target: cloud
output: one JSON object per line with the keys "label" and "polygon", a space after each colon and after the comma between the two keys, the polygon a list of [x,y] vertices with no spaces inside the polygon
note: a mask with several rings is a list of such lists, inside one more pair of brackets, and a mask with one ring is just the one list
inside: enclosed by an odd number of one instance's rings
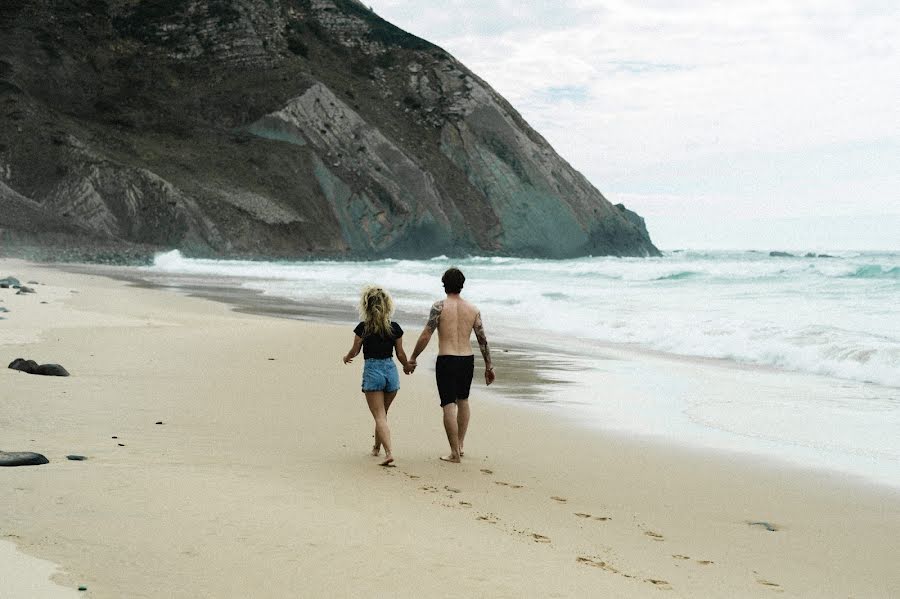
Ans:
{"label": "cloud", "polygon": [[[797,191],[779,193],[778,159],[803,164],[833,148],[888,142],[894,148],[900,140],[900,104],[897,100],[897,75],[900,71],[900,4],[885,1],[813,0],[738,2],[659,0],[559,0],[551,2],[448,0],[437,5],[406,0],[374,0],[375,11],[402,27],[443,46],[502,93],[555,148],[603,191],[613,188],[636,194],[645,193],[640,181],[668,193],[684,193],[694,180],[706,177],[721,188],[728,187],[724,177],[703,164],[728,165],[730,161],[747,165],[726,169],[728,177],[743,176],[747,188],[763,188],[789,204]],[[888,173],[900,171],[900,155],[867,156],[878,163],[879,180],[854,189],[839,173],[820,173],[834,188],[860,196],[854,199],[872,211],[900,212],[900,188]],[[873,186],[879,193],[864,197]]]}

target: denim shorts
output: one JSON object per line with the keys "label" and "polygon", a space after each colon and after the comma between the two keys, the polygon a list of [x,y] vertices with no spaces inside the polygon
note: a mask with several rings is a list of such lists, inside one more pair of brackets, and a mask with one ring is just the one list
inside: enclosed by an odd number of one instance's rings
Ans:
{"label": "denim shorts", "polygon": [[393,358],[379,359],[365,359],[362,380],[362,392],[381,391],[388,393],[397,392],[400,388],[399,375],[395,364]]}

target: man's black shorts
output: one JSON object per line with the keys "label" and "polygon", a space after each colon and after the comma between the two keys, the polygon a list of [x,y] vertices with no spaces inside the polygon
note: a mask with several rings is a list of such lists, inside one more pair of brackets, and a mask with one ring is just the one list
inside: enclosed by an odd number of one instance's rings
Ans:
{"label": "man's black shorts", "polygon": [[447,355],[438,355],[436,363],[436,378],[441,407],[457,401],[468,399],[474,372],[474,355],[463,356]]}

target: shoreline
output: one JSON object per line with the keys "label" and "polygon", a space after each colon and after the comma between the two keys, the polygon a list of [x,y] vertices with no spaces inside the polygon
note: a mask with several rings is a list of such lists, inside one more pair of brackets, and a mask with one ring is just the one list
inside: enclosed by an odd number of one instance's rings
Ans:
{"label": "shoreline", "polygon": [[[502,332],[491,336],[495,362],[507,373],[487,392],[497,401],[520,404],[529,409],[555,409],[556,417],[567,418],[577,425],[609,435],[636,436],[662,447],[676,447],[696,451],[719,451],[751,459],[770,461],[776,467],[794,467],[803,470],[815,470],[827,475],[858,478],[861,483],[900,491],[900,455],[886,458],[892,464],[872,464],[865,455],[858,459],[840,451],[831,453],[815,447],[816,439],[805,444],[784,434],[775,440],[755,432],[722,430],[714,423],[701,424],[697,430],[688,430],[691,423],[683,422],[677,435],[669,425],[657,424],[649,428],[635,423],[610,425],[620,414],[604,414],[602,419],[595,416],[596,410],[574,398],[590,392],[590,388],[604,385],[610,375],[626,381],[630,378],[642,379],[644,373],[630,370],[628,365],[652,364],[649,370],[677,372],[680,378],[697,379],[712,373],[720,379],[743,378],[751,388],[760,378],[773,381],[770,387],[780,386],[785,380],[800,388],[815,388],[827,399],[832,387],[854,388],[853,395],[864,402],[867,389],[894,392],[891,388],[875,384],[842,380],[818,374],[781,369],[769,365],[748,363],[720,358],[675,354],[637,345],[549,335],[544,342],[522,341],[523,334]],[[317,303],[303,304],[296,300],[240,286],[241,278],[234,277],[235,286],[224,286],[225,278],[199,275],[175,275],[128,267],[66,264],[58,266],[69,272],[109,277],[141,288],[161,290],[222,303],[239,313],[352,327],[356,320],[355,310],[351,307]],[[425,315],[398,310],[398,320],[424,322]],[[583,418],[593,418],[597,422],[577,421],[565,412],[573,409]],[[688,415],[686,405],[663,409]],[[618,363],[626,365],[623,373],[607,367]],[[407,339],[414,338],[418,329],[407,330]],[[781,409],[795,409],[788,398]],[[699,419],[688,417],[696,425]],[[765,388],[764,393],[778,393]]]}
{"label": "shoreline", "polygon": [[[900,587],[894,548],[900,529],[900,494],[853,479],[770,464],[756,458],[706,450],[688,450],[571,425],[571,420],[485,398],[483,383],[473,389],[473,418],[465,463],[456,468],[437,461],[445,445],[430,377],[404,377],[399,403],[391,412],[398,468],[380,469],[366,456],[372,421],[359,399],[358,368],[338,364],[348,342],[345,327],[243,314],[207,300],[133,287],[107,278],[0,260],[7,273],[42,280],[37,295],[17,298],[5,326],[23,340],[0,345],[4,353],[63,363],[74,376],[54,381],[4,370],[0,384],[15,390],[0,421],[6,450],[41,450],[52,462],[42,467],[4,469],[0,500],[10,507],[0,531],[29,553],[64,565],[61,583],[86,582],[92,597],[272,597],[327,594],[421,596],[453,589],[476,596],[590,596],[645,597],[670,588],[674,596],[753,597],[781,591],[788,596],[891,597]],[[65,454],[88,454],[86,462],[67,462]],[[610,396],[628,402],[631,394],[610,389]],[[773,533],[752,521],[772,524]]]}
{"label": "shoreline", "polygon": [[12,599],[20,598],[35,599],[75,599],[80,595],[76,590],[53,583],[52,578],[58,574],[58,566],[51,562],[33,557],[21,552],[14,542],[7,539],[0,539],[0,579],[3,589],[3,596]]}

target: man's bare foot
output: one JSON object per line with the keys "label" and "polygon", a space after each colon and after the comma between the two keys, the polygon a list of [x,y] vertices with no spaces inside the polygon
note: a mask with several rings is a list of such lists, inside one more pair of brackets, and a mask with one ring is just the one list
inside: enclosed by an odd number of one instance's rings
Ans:
{"label": "man's bare foot", "polygon": [[379,456],[380,454],[380,446],[378,445],[373,446],[373,447],[371,451],[371,455],[374,456]]}
{"label": "man's bare foot", "polygon": [[465,453],[461,448],[459,453],[460,457],[464,457],[465,455]]}
{"label": "man's bare foot", "polygon": [[393,467],[392,464],[394,460],[395,459],[391,456],[389,455],[378,465],[386,467]]}
{"label": "man's bare foot", "polygon": [[455,456],[451,454],[452,455],[446,456],[441,456],[439,459],[446,462],[456,463],[460,463],[460,461],[461,461],[459,456]]}

